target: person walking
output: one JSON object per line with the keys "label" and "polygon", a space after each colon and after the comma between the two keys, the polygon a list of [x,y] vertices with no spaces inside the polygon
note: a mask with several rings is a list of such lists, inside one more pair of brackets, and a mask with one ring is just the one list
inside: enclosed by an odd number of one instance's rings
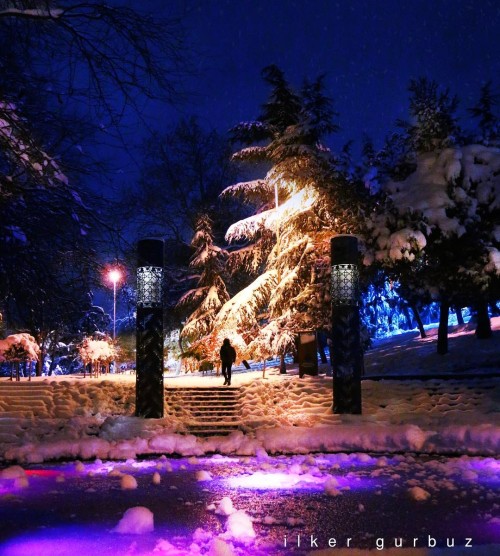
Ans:
{"label": "person walking", "polygon": [[232,365],[236,359],[236,352],[234,348],[230,343],[230,340],[226,338],[223,342],[223,344],[220,350],[220,357],[222,365],[222,373],[225,380],[224,385],[231,386],[231,371]]}

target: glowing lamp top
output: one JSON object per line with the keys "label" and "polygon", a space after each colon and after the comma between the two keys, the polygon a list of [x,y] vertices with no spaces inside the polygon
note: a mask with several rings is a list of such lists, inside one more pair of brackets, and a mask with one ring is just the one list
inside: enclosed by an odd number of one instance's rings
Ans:
{"label": "glowing lamp top", "polygon": [[108,277],[111,282],[116,284],[121,278],[122,276],[121,271],[117,269],[113,269],[109,271],[108,276]]}

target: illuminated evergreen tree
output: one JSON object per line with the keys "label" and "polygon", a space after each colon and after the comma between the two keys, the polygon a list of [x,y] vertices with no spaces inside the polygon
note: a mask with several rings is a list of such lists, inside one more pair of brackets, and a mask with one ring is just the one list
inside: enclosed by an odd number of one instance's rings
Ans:
{"label": "illuminated evergreen tree", "polygon": [[321,141],[325,135],[336,130],[332,101],[325,95],[322,76],[313,82],[306,82],[300,93],[295,93],[278,67],[271,66],[263,70],[263,78],[271,87],[271,94],[258,120],[240,124],[233,129],[234,140],[245,146],[235,153],[233,159],[238,161],[267,163],[270,168],[263,178],[237,184],[226,189],[222,195],[237,198],[254,206],[255,214],[231,225],[226,234],[228,242],[238,244],[238,248],[230,253],[228,266],[233,272],[237,270],[253,275],[254,281],[235,295],[220,311],[215,322],[216,327],[226,326],[238,332],[248,345],[249,356],[255,351],[283,354],[294,349],[294,340],[297,330],[323,328],[329,324],[329,249],[331,236],[337,233],[355,232],[358,224],[359,204],[356,185],[348,181],[338,169],[337,160]]}
{"label": "illuminated evergreen tree", "polygon": [[190,269],[196,272],[197,283],[196,287],[186,292],[177,303],[177,309],[190,311],[181,331],[181,339],[186,345],[189,356],[198,358],[214,360],[213,354],[209,354],[202,339],[209,335],[213,328],[216,316],[221,308],[230,298],[221,275],[223,271],[223,264],[227,254],[224,250],[215,245],[212,232],[212,221],[207,214],[202,214],[197,219],[195,232],[191,244],[196,250],[189,264]]}

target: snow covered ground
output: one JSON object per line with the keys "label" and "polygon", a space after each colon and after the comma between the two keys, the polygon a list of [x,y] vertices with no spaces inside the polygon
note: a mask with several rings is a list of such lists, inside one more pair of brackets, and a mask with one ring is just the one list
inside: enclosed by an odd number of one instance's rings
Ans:
{"label": "snow covered ground", "polygon": [[[487,341],[476,340],[468,328],[455,329],[450,338],[450,354],[438,358],[433,342],[410,333],[379,342],[365,357],[367,377],[363,382],[363,415],[332,415],[332,379],[325,376],[299,378],[293,365],[284,376],[275,368],[268,369],[264,379],[261,371],[236,371],[232,383],[241,388],[243,430],[226,437],[198,438],[183,433],[184,425],[173,413],[158,421],[134,418],[135,375],[110,375],[102,378],[60,377],[21,382],[30,395],[18,396],[15,415],[6,413],[7,397],[0,397],[0,556],[72,556],[83,554],[146,556],[303,556],[357,556],[382,553],[389,556],[488,556],[500,553],[500,506],[498,502],[500,430],[500,319],[494,319],[495,338]],[[167,387],[222,385],[221,377],[196,375],[166,376]],[[19,388],[19,383],[0,380],[0,393]],[[140,460],[137,456],[154,454],[156,458]],[[460,457],[439,456],[451,453]]]}
{"label": "snow covered ground", "polygon": [[369,552],[410,556],[442,556],[446,553],[491,556],[500,548],[498,489],[500,484],[498,459],[463,456],[459,458],[416,457],[410,454],[387,456],[343,453],[250,458],[221,456],[114,461],[70,462],[7,468],[0,473],[0,555],[5,556],[67,556],[95,554],[102,556],[302,556],[310,553],[355,556]]}
{"label": "snow covered ground", "polygon": [[[422,340],[413,333],[398,336],[380,343],[366,355],[366,375],[423,375],[429,380],[363,380],[363,415],[332,415],[332,379],[325,376],[299,378],[297,369],[289,368],[286,375],[280,375],[277,369],[268,369],[264,379],[261,371],[235,372],[232,384],[241,387],[243,430],[226,437],[198,438],[185,434],[185,425],[172,414],[160,420],[144,420],[133,417],[135,390],[135,375],[107,375],[99,379],[67,376],[33,380],[29,386],[41,389],[37,407],[30,397],[18,407],[16,416],[1,417],[6,402],[0,398],[0,459],[6,462],[33,463],[65,458],[86,460],[92,458],[124,460],[146,454],[196,456],[215,452],[243,456],[281,453],[300,454],[314,452],[399,452],[446,453],[495,456],[500,452],[500,317],[493,320],[494,336],[491,340],[477,340],[467,325],[450,334],[450,353],[444,357],[436,355],[432,337]],[[165,383],[168,387],[222,385],[223,379],[214,375],[166,376]],[[14,388],[20,384],[2,379],[0,387]],[[453,374],[453,378],[428,379],[433,374],[440,376]]]}

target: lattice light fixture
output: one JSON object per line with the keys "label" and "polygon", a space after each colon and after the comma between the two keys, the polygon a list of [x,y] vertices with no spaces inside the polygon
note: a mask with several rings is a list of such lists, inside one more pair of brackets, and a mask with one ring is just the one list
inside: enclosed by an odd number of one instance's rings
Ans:
{"label": "lattice light fixture", "polygon": [[360,297],[359,284],[359,270],[357,264],[333,264],[331,268],[331,298],[333,306],[358,306]]}
{"label": "lattice light fixture", "polygon": [[164,417],[163,356],[163,288],[164,244],[161,239],[148,238],[139,241],[137,248],[137,303],[136,334],[137,338],[136,351],[136,402],[135,413],[137,417],[148,418],[160,418]]}
{"label": "lattice light fixture", "polygon": [[147,266],[137,267],[137,306],[143,308],[154,308],[161,307],[162,303],[163,267]]}
{"label": "lattice light fixture", "polygon": [[362,414],[362,404],[361,379],[364,367],[360,331],[359,298],[358,241],[356,237],[351,235],[339,235],[331,238],[331,297],[332,311],[331,344],[330,349],[332,365],[333,383],[333,414]]}

